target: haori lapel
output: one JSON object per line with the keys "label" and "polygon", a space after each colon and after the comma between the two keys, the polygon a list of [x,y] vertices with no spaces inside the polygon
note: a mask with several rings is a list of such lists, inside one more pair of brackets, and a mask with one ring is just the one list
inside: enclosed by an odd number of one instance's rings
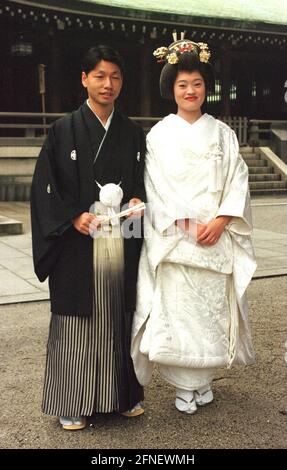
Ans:
{"label": "haori lapel", "polygon": [[115,111],[109,128],[101,143],[95,164],[96,165],[98,161],[100,165],[103,158],[107,159],[107,155],[113,155],[118,152],[120,141],[120,117],[116,111]]}
{"label": "haori lapel", "polygon": [[121,146],[121,119],[119,115],[115,112],[113,117],[111,123],[101,147],[96,160],[94,164],[94,172],[96,176],[102,178],[102,183],[107,183],[112,181],[117,184],[121,178],[121,173],[123,153]]}

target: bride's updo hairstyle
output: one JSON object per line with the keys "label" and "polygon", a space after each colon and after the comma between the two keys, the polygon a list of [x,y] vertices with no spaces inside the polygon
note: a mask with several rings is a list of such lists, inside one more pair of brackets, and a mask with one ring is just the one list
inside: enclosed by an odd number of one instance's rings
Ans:
{"label": "bride's updo hairstyle", "polygon": [[205,83],[206,91],[214,91],[214,79],[213,70],[209,60],[211,55],[207,43],[196,43],[187,39],[183,39],[183,32],[181,40],[176,40],[177,38],[176,33],[174,33],[174,42],[168,47],[160,47],[155,50],[153,54],[159,62],[166,62],[161,72],[159,84],[161,96],[166,99],[174,99],[173,87],[179,71],[189,72],[198,71],[202,76]]}

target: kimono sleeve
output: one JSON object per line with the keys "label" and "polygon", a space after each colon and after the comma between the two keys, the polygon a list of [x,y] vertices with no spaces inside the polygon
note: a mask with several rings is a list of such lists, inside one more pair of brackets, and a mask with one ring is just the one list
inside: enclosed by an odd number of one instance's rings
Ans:
{"label": "kimono sleeve", "polygon": [[145,176],[145,182],[149,206],[149,212],[154,227],[158,232],[162,234],[174,224],[175,220],[179,218],[176,211],[175,196],[168,184],[167,180],[163,177],[161,169],[158,163],[158,160],[153,146],[149,139],[147,139],[146,165]]}
{"label": "kimono sleeve", "polygon": [[240,235],[250,235],[252,231],[251,211],[250,204],[250,198],[248,182],[248,167],[240,155],[238,142],[234,131],[230,130],[229,136],[229,140],[227,143],[227,148],[229,152],[229,169],[224,186],[222,198],[220,206],[216,216],[227,215],[233,217],[230,223],[225,227],[229,230]]}
{"label": "kimono sleeve", "polygon": [[52,127],[39,155],[36,166],[32,182],[31,191],[31,213],[33,254],[35,271],[40,281],[43,281],[49,274],[61,250],[62,243],[61,239],[64,232],[72,226],[71,220],[83,211],[72,197],[63,190],[60,176],[55,161],[55,137],[54,128]]}

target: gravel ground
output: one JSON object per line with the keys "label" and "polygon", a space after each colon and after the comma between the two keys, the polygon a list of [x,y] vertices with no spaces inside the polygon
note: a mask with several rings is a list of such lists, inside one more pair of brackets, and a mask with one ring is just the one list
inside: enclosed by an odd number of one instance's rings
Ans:
{"label": "gravel ground", "polygon": [[0,370],[1,374],[0,389],[0,449],[70,449],[74,448],[89,449],[192,449],[250,448],[287,449],[287,416],[282,413],[287,407],[286,385],[287,381],[287,365],[284,360],[287,331],[286,312],[287,296],[286,291],[287,276],[264,279],[253,280],[248,291],[255,349],[257,356],[256,364],[248,367],[235,367],[230,370],[219,369],[214,386],[215,401],[192,416],[178,412],[174,406],[174,389],[162,381],[155,371],[153,382],[146,389],[145,414],[138,418],[130,419],[114,414],[96,416],[92,425],[80,432],[63,432],[56,418],[43,415],[40,409],[46,345],[49,319],[49,302],[40,302],[0,306]]}

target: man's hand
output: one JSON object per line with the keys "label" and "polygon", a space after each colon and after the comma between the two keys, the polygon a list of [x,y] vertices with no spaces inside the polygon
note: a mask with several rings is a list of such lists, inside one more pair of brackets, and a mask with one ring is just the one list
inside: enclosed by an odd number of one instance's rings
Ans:
{"label": "man's hand", "polygon": [[95,215],[87,212],[85,212],[80,215],[74,219],[72,221],[73,225],[77,231],[78,230],[81,234],[87,235],[90,235],[90,233],[97,229],[101,222]]}
{"label": "man's hand", "polygon": [[[144,212],[144,210],[140,210],[138,211],[132,212],[131,214],[126,217],[128,218],[138,218],[142,216]],[[142,201],[138,198],[133,198],[129,201],[128,206],[129,208],[141,203]]]}

